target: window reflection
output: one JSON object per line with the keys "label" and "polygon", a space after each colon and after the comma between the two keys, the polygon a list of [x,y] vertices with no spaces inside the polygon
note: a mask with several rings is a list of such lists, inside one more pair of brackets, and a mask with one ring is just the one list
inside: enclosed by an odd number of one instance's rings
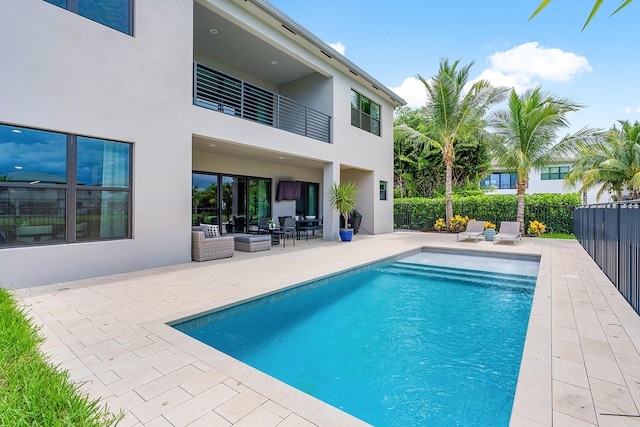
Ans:
{"label": "window reflection", "polygon": [[0,125],[0,181],[4,182],[29,183],[43,183],[62,184],[66,183],[66,150],[67,138],[65,134],[49,132],[14,126]]}
{"label": "window reflection", "polygon": [[[80,240],[126,238],[130,237],[131,144],[0,124],[0,247],[57,243],[72,243]],[[76,209],[67,206],[68,201],[76,201]]]}
{"label": "window reflection", "polygon": [[128,236],[128,215],[129,209],[128,196],[128,192],[102,191],[80,190],[77,193],[76,212],[76,240],[115,238],[124,238]]}
{"label": "window reflection", "polygon": [[63,242],[65,238],[66,222],[65,199],[66,192],[61,189],[29,188],[6,188],[0,187],[0,244],[37,244],[41,242]]}
{"label": "window reflection", "polygon": [[129,187],[129,147],[125,144],[97,139],[84,137],[78,137],[77,185],[125,188]]}

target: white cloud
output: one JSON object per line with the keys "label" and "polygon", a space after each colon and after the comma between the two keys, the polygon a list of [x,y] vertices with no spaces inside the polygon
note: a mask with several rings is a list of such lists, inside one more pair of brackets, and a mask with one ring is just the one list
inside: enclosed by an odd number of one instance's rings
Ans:
{"label": "white cloud", "polygon": [[417,77],[407,77],[399,87],[389,88],[395,93],[401,97],[407,102],[407,106],[414,109],[424,106],[426,102],[426,90],[424,85]]}
{"label": "white cloud", "polygon": [[335,43],[328,43],[330,47],[331,47],[340,53],[340,54],[345,55],[346,47],[342,42],[338,41]]}
{"label": "white cloud", "polygon": [[536,42],[528,42],[505,51],[495,53],[489,56],[491,67],[483,71],[477,80],[482,79],[490,80],[493,85],[499,86],[514,87],[519,93],[535,85],[536,80],[567,81],[584,72],[591,72],[593,68],[589,64],[587,58],[571,52],[565,52],[560,49],[541,46]]}
{"label": "white cloud", "polygon": [[[529,42],[489,56],[491,67],[484,70],[479,77],[469,82],[467,88],[477,81],[482,79],[490,81],[494,86],[512,87],[520,93],[536,84],[537,80],[562,81],[567,81],[579,74],[593,71],[586,57],[570,52],[566,52],[556,48],[549,48],[541,46],[536,42]],[[389,88],[408,102],[407,106],[414,109],[423,106],[426,101],[426,91],[422,82],[415,77],[407,77],[399,87]]]}
{"label": "white cloud", "polygon": [[633,108],[629,106],[626,106],[624,110],[626,114],[630,115],[634,115],[634,113],[640,113],[640,107]]}

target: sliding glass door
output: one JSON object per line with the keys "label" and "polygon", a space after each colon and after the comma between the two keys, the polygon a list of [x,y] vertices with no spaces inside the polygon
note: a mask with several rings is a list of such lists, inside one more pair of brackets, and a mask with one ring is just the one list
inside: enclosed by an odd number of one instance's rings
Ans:
{"label": "sliding glass door", "polygon": [[242,176],[200,172],[192,172],[192,224],[205,223],[219,225],[221,234],[232,233],[245,233],[257,230],[258,219],[263,216],[271,217],[271,179]]}
{"label": "sliding glass door", "polygon": [[246,201],[247,195],[246,187],[247,178],[243,177],[222,175],[222,203],[221,208],[222,212],[221,216],[222,230],[223,233],[246,233],[246,220],[247,216],[246,209],[247,205]]}

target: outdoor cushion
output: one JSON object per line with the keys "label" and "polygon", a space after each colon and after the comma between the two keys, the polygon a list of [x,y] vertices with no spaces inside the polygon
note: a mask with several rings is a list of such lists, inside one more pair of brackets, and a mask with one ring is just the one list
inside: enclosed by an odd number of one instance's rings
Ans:
{"label": "outdoor cushion", "polygon": [[242,242],[246,243],[255,242],[266,241],[270,241],[271,239],[270,235],[266,235],[264,234],[260,235],[242,234],[240,235],[234,235],[234,240],[237,242]]}
{"label": "outdoor cushion", "polygon": [[205,234],[205,238],[213,238],[220,237],[220,235],[218,225],[204,224],[200,224],[200,227],[203,227],[203,230]]}

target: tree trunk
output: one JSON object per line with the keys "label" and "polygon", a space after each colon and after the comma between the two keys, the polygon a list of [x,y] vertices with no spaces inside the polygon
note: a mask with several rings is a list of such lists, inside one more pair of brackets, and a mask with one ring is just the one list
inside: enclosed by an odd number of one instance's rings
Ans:
{"label": "tree trunk", "polygon": [[524,194],[526,190],[527,185],[527,181],[522,181],[518,180],[516,184],[517,192],[517,201],[518,199],[517,208],[517,220],[520,224],[520,231],[523,236],[525,235],[524,218],[524,209],[525,205],[524,198]]}
{"label": "tree trunk", "polygon": [[446,203],[446,218],[447,230],[450,226],[450,221],[453,216],[452,201],[452,169],[453,157],[445,157],[446,175],[445,199]]}

